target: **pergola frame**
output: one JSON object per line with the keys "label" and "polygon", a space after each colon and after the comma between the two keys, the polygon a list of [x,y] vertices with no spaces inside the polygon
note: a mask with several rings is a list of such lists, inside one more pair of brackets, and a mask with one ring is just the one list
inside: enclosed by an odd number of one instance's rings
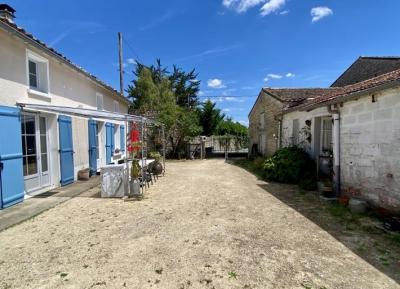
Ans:
{"label": "pergola frame", "polygon": [[[126,146],[129,142],[129,122],[140,122],[141,126],[141,139],[142,143],[141,148],[142,153],[141,158],[141,164],[142,178],[145,179],[145,170],[144,147],[143,143],[144,137],[144,129],[146,125],[150,125],[160,127],[162,131],[162,147],[163,175],[165,171],[165,151],[166,147],[165,140],[165,128],[164,124],[148,118],[141,116],[134,115],[114,112],[102,111],[86,108],[46,105],[22,103],[16,103],[22,111],[33,112],[40,112],[67,115],[87,119],[111,121],[120,121],[125,123],[126,131]],[[127,193],[129,189],[129,170],[128,157],[125,156],[126,179],[125,192]],[[145,185],[142,184],[142,193],[143,195]]]}

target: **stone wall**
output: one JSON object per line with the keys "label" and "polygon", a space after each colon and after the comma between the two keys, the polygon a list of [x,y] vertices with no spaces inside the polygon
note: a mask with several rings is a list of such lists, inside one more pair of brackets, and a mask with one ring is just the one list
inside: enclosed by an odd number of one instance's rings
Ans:
{"label": "stone wall", "polygon": [[[281,112],[283,106],[282,103],[273,97],[267,94],[262,91],[255,104],[254,107],[249,116],[249,152],[251,152],[252,145],[257,144],[259,148],[263,145],[265,146],[264,155],[269,156],[275,153],[278,147],[279,126],[279,122],[275,120],[275,116]],[[263,130],[260,126],[260,115],[264,112],[264,127]],[[265,134],[265,143],[260,145],[259,140],[261,134]]]}
{"label": "stone wall", "polygon": [[367,95],[356,101],[346,102],[341,110],[341,170],[342,192],[352,195],[360,195],[374,205],[394,211],[400,212],[400,88],[381,91],[374,95],[375,103],[372,99],[372,95]]}

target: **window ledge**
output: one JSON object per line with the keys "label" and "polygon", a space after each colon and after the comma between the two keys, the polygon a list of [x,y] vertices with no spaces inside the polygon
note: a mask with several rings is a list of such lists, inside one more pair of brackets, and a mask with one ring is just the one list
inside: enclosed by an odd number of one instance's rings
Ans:
{"label": "window ledge", "polygon": [[29,88],[28,89],[28,93],[31,94],[39,96],[46,98],[51,99],[51,95],[49,93],[45,93],[40,91]]}

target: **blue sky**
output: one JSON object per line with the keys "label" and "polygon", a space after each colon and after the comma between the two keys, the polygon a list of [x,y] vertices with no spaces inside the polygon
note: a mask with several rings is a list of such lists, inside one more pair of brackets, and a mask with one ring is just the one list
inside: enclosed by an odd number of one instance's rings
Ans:
{"label": "blue sky", "polygon": [[377,56],[400,55],[399,18],[400,0],[205,0],[87,1],[16,0],[7,2],[16,9],[16,23],[64,54],[75,62],[114,87],[119,88],[117,42],[117,32],[122,31],[124,38],[125,83],[132,79],[133,60],[137,58],[147,64],[154,63],[156,58],[160,58],[163,64],[170,67],[175,64],[187,70],[196,68],[202,81],[201,90],[202,99],[210,96],[226,114],[243,123],[247,123],[247,116],[262,86],[279,87],[327,87],[360,55],[372,55]]}

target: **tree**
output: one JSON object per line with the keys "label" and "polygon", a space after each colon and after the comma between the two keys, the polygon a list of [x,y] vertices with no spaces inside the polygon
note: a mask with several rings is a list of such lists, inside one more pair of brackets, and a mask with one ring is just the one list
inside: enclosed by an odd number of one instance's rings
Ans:
{"label": "tree", "polygon": [[242,136],[244,137],[248,135],[248,128],[238,122],[235,122],[229,117],[222,121],[221,121],[217,129],[219,135],[227,135],[238,136]]}
{"label": "tree", "polygon": [[225,116],[221,111],[220,109],[216,108],[216,103],[214,103],[210,100],[208,100],[202,104],[201,108],[198,109],[199,120],[201,127],[202,125],[203,130],[202,134],[208,136],[217,133],[217,129],[221,122],[224,120]]}
{"label": "tree", "polygon": [[173,68],[173,72],[170,77],[171,84],[176,97],[176,101],[177,105],[191,109],[197,107],[199,102],[198,99],[198,93],[200,89],[200,82],[197,78],[198,74],[196,73],[194,69],[188,73],[184,72],[183,70],[179,68],[174,65]]}
{"label": "tree", "polygon": [[133,103],[133,110],[138,112],[142,114],[150,111],[154,111],[158,109],[159,93],[159,89],[155,84],[153,80],[151,71],[147,67],[141,66],[139,69],[138,66],[136,71],[137,75],[137,79],[133,81],[133,85],[128,85],[128,90],[129,98],[131,98]]}
{"label": "tree", "polygon": [[[188,137],[198,135],[201,131],[198,118],[197,113],[188,107],[182,107],[177,104],[177,99],[181,99],[180,95],[196,88],[186,82],[179,86],[179,90],[177,90],[171,80],[172,76],[168,74],[167,69],[162,67],[161,62],[157,59],[157,65],[148,67],[142,64],[138,64],[134,73],[136,77],[128,88],[129,97],[133,99],[133,104],[131,112],[147,115],[152,115],[159,121],[165,125],[166,136],[171,149],[170,157],[180,157],[185,151],[185,143]],[[180,78],[192,78],[192,76],[180,70],[181,75]]]}

